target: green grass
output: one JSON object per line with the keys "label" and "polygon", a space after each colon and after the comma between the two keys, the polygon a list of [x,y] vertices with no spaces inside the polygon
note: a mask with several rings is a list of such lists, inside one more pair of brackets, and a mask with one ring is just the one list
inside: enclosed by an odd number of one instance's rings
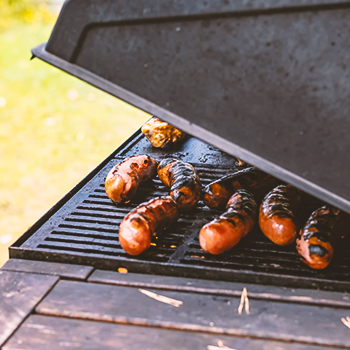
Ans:
{"label": "green grass", "polygon": [[19,236],[108,155],[145,121],[151,116],[70,76],[36,59],[30,62],[30,48],[47,41],[54,23],[42,20],[32,23],[22,21],[10,22],[5,29],[0,30],[0,219],[0,267],[8,258],[7,249]]}

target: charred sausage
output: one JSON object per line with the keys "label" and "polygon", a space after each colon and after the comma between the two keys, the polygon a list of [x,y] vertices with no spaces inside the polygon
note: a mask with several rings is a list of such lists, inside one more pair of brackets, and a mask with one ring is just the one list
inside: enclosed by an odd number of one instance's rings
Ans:
{"label": "charred sausage", "polygon": [[338,239],[346,233],[349,229],[349,217],[343,212],[331,206],[326,205],[313,212],[307,221],[305,225],[300,231],[300,235],[297,241],[297,249],[302,261],[312,268],[315,269],[323,269],[328,266],[332,259],[334,251],[334,246]]}
{"label": "charred sausage", "polygon": [[199,200],[200,198],[202,186],[200,179],[192,165],[179,160],[169,158],[162,160],[158,167],[158,175],[163,184],[170,187],[170,195],[178,204],[180,211],[192,210]]}
{"label": "charred sausage", "polygon": [[119,233],[119,240],[122,247],[129,255],[137,255],[149,248],[151,241],[151,237],[155,235],[166,228],[178,219],[178,207],[175,201],[170,196],[153,199],[146,203],[140,205],[129,213],[123,220],[120,226]]}
{"label": "charred sausage", "polygon": [[301,195],[298,189],[290,185],[280,185],[268,193],[265,197],[260,207],[259,218],[259,224],[262,231],[273,243],[280,245],[287,245],[293,243],[295,240],[299,231],[299,223],[297,215],[301,204]]}
{"label": "charred sausage", "polygon": [[148,179],[156,173],[158,162],[154,159],[146,155],[137,155],[126,159],[112,168],[108,174],[105,181],[105,191],[110,199],[117,204],[124,202],[128,202],[135,195],[140,184]]}
{"label": "charred sausage", "polygon": [[211,183],[204,188],[204,203],[211,208],[220,208],[224,207],[231,196],[239,189],[248,189],[254,196],[256,202],[260,202],[263,198],[263,196],[273,188],[282,183],[275,178],[254,167],[249,167],[228,175],[227,175],[220,179]]}
{"label": "charred sausage", "polygon": [[255,223],[257,211],[257,206],[253,196],[248,190],[240,189],[231,197],[227,205],[227,211],[216,219],[203,226],[199,234],[199,241],[203,250],[212,254],[220,254],[230,249],[238,243],[242,237],[243,237],[253,229]]}
{"label": "charred sausage", "polygon": [[147,138],[154,147],[158,147],[163,148],[169,145],[171,145],[182,139],[185,135],[185,133],[169,124],[160,120],[159,118],[153,117],[147,122],[142,126],[141,131]]}

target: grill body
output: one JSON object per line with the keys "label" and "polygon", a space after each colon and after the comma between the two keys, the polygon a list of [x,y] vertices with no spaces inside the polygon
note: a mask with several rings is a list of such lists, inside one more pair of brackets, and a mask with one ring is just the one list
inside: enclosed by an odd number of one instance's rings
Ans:
{"label": "grill body", "polygon": [[[159,160],[169,157],[174,157],[192,163],[205,185],[235,170],[235,158],[231,157],[215,148],[192,137],[187,136],[185,140],[170,150],[162,150],[153,148],[141,133],[137,132],[108,158],[71,193],[9,249],[11,258],[20,258],[91,265],[103,269],[116,270],[120,267],[125,267],[131,272],[167,275],[297,287],[302,288],[318,288],[327,290],[350,291],[349,254],[350,240],[344,240],[340,243],[331,266],[323,271],[314,271],[301,262],[294,245],[286,247],[279,247],[270,242],[257,227],[232,250],[219,256],[213,256],[202,251],[198,241],[198,234],[201,227],[222,212],[209,209],[201,200],[193,212],[181,215],[179,221],[166,231],[153,239],[153,246],[138,257],[130,257],[121,248],[118,237],[119,225],[126,214],[137,205],[154,197],[168,194],[169,190],[156,178],[141,188],[136,198],[129,205],[117,206],[106,196],[104,189],[104,180],[110,168],[126,157],[138,154],[147,154]],[[316,200],[307,208],[303,208],[306,214],[324,203]]]}

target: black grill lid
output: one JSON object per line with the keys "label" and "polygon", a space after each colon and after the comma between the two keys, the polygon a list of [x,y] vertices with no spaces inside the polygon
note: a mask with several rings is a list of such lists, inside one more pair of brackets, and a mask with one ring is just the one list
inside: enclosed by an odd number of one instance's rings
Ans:
{"label": "black grill lid", "polygon": [[271,0],[259,1],[227,0],[223,1],[191,0],[71,0],[66,2],[47,45],[43,44],[33,49],[33,55],[97,87],[171,123],[187,132],[280,178],[350,213],[350,187],[349,176],[350,125],[349,120],[350,96],[350,1],[314,0]]}

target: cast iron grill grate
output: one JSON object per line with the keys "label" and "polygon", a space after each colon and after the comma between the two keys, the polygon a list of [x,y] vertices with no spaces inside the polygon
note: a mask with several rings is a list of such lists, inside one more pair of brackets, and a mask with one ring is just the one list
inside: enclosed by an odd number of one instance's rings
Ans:
{"label": "cast iron grill grate", "polygon": [[[350,256],[347,251],[350,246],[350,238],[344,240],[339,246],[331,265],[323,271],[312,270],[301,262],[294,245],[283,247],[275,245],[267,239],[257,227],[235,247],[230,251],[218,256],[214,256],[204,252],[199,246],[198,233],[201,227],[220,213],[207,207],[200,201],[195,211],[183,215],[171,228],[155,237],[151,247],[140,256],[134,257],[127,255],[121,247],[118,238],[119,225],[126,214],[139,204],[157,196],[167,195],[170,191],[157,179],[153,179],[140,189],[138,195],[130,204],[117,207],[106,195],[104,189],[104,179],[110,168],[130,153],[143,153],[139,143],[144,139],[138,136],[138,142],[133,141],[126,150],[110,160],[95,176],[25,241],[19,247],[13,246],[10,251],[11,257],[38,259],[95,265],[98,268],[116,269],[121,266],[127,267],[130,271],[213,279],[230,280],[304,287],[314,287],[326,289],[350,290]],[[230,170],[221,164],[220,166],[192,162],[204,185],[225,175]]]}
{"label": "cast iron grill grate", "polygon": [[[108,255],[118,257],[129,257],[120,246],[118,235],[119,225],[127,213],[141,203],[158,196],[164,196],[169,194],[169,189],[157,179],[153,179],[140,189],[138,196],[132,201],[131,205],[117,206],[107,197],[104,188],[104,182],[98,184],[97,188],[70,213],[63,220],[36,248],[54,251],[84,252],[84,253]],[[206,222],[205,216],[201,212],[205,206],[201,201],[193,213],[181,216],[177,223],[166,232],[155,237],[149,250],[138,257],[132,259],[145,259],[153,261],[168,261],[177,249],[193,232],[193,225]],[[228,169],[218,169],[214,170],[210,167],[205,167],[194,164],[201,178],[204,185],[226,174]]]}

